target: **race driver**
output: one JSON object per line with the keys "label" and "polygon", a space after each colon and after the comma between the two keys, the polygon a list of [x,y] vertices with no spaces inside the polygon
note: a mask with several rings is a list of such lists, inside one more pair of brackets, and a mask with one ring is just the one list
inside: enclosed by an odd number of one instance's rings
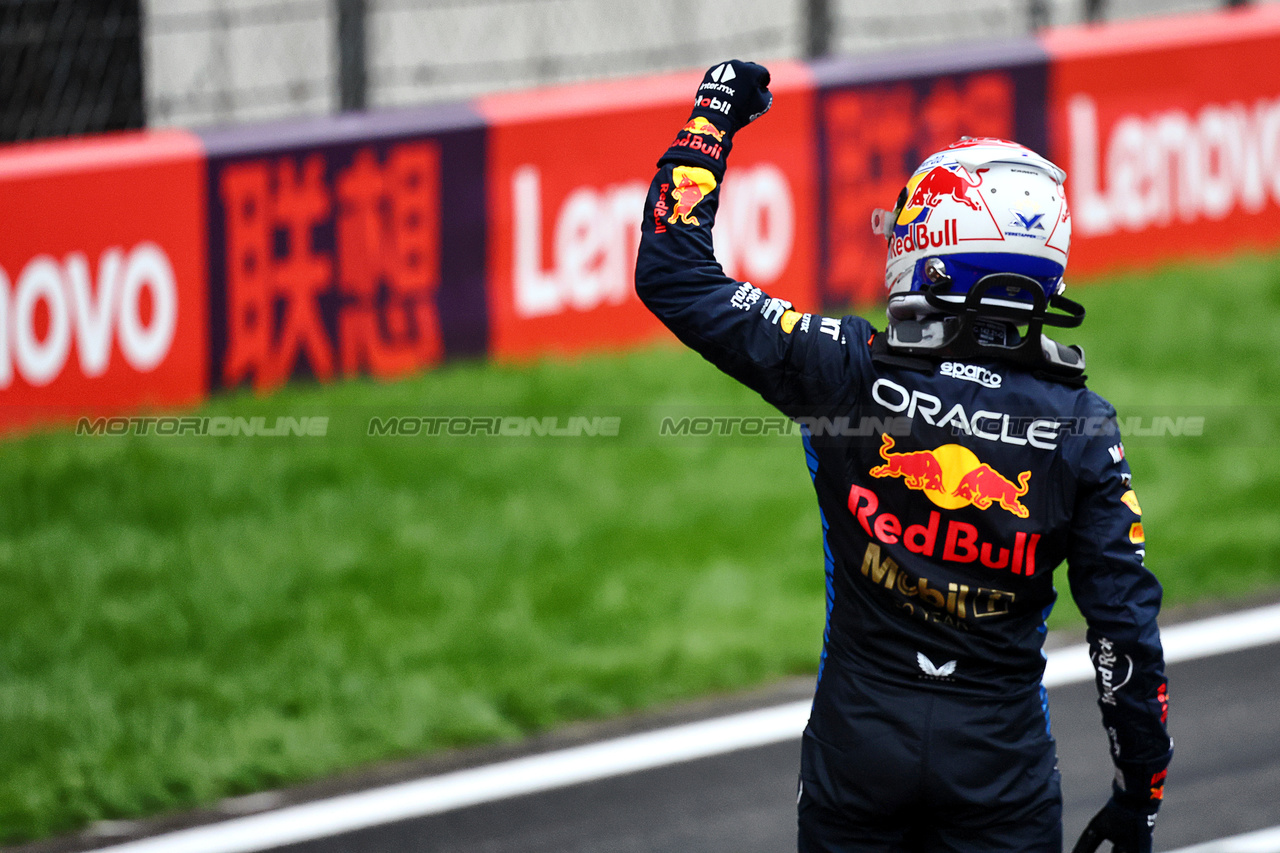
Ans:
{"label": "race driver", "polygon": [[712,232],[734,133],[769,110],[768,70],[733,60],[710,68],[698,90],[692,114],[662,158],[646,199],[636,277],[638,296],[681,340],[799,423],[824,536],[827,618],[815,697],[802,742],[797,842],[801,851],[1059,851],[1062,847],[1060,784],[1043,685],[1045,621],[1056,599],[1052,570],[1066,560],[1071,592],[1086,619],[1102,715],[1116,770],[1111,796],[1075,847],[1090,852],[1107,839],[1122,853],[1148,852],[1173,746],[1166,732],[1167,692],[1157,620],[1162,588],[1145,566],[1141,512],[1110,404],[1085,387],[1083,352],[1044,336],[1043,325],[1074,326],[1083,318],[1083,308],[1061,296],[1071,228],[1061,169],[1021,145],[994,139],[962,139],[926,159],[907,182],[892,211],[875,211],[872,227],[887,241],[888,328],[881,332],[859,317],[825,318],[725,276],[713,253]]}

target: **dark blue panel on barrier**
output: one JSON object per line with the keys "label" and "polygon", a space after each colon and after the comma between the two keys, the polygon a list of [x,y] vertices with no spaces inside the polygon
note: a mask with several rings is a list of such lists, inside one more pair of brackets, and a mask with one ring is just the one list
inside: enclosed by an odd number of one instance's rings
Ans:
{"label": "dark blue panel on barrier", "polygon": [[920,77],[933,77],[1025,65],[1045,65],[1049,56],[1040,42],[1034,39],[1019,39],[952,45],[926,45],[906,47],[891,52],[856,58],[833,58],[809,63],[816,84],[820,90],[853,85],[908,80]]}
{"label": "dark blue panel on barrier", "polygon": [[1038,43],[1030,40],[987,45],[917,48],[870,59],[821,62],[812,66],[819,85],[815,120],[818,128],[819,208],[826,215],[821,235],[819,288],[824,307],[837,309],[853,304],[864,305],[883,299],[883,276],[887,249],[884,239],[872,233],[870,222],[874,208],[890,208],[914,168],[928,155],[965,135],[1011,138],[1043,152],[1047,137],[1045,111],[1048,57]]}
{"label": "dark blue panel on barrier", "polygon": [[295,120],[206,129],[197,132],[210,158],[218,158],[262,154],[327,145],[333,146],[400,137],[432,135],[484,127],[484,119],[467,103],[450,103],[431,106],[383,110]]}
{"label": "dark blue panel on barrier", "polygon": [[208,151],[211,389],[247,385],[264,392],[296,379],[328,380],[357,374],[390,379],[433,367],[446,358],[487,353],[489,331],[486,297],[485,125],[469,107],[448,105],[437,108],[393,111],[211,131],[201,134]]}

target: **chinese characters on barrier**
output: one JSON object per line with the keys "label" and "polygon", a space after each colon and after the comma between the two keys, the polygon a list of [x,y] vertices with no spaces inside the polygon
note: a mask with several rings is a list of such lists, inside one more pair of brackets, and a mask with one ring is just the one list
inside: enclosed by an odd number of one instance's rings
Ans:
{"label": "chinese characters on barrier", "polygon": [[233,162],[222,170],[217,185],[225,219],[226,303],[225,353],[214,377],[225,387],[250,382],[256,391],[272,390],[307,369],[319,381],[365,373],[385,379],[437,364],[444,354],[435,297],[440,277],[440,154],[436,143],[418,141],[385,146],[382,157],[374,146],[358,147],[348,163],[337,164],[334,157],[321,152]]}

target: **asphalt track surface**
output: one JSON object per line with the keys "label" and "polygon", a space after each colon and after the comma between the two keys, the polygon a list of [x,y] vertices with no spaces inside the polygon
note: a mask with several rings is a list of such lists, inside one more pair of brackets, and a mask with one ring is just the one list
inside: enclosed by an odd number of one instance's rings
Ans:
{"label": "asphalt track surface", "polygon": [[[488,853],[759,853],[795,850],[794,802],[799,739],[493,802],[312,841],[272,849],[289,853],[379,853],[395,851],[470,851]],[[1156,836],[1156,850],[1173,850],[1280,824],[1280,645],[1273,644],[1170,665],[1171,729],[1177,745]],[[1065,835],[1067,850],[1106,797],[1113,772],[1091,682],[1064,685],[1050,691],[1051,717],[1063,778]]]}
{"label": "asphalt track surface", "polygon": [[[259,853],[327,853],[413,851],[564,851],[794,851],[794,796],[800,732],[808,712],[812,681],[798,679],[751,694],[707,700],[634,718],[571,727],[516,745],[492,747],[379,768],[359,776],[322,781],[306,787],[225,801],[215,809],[91,827],[86,833],[9,849],[17,853]],[[1177,746],[1155,849],[1183,853],[1280,853],[1280,603],[1166,626],[1162,633],[1171,685],[1171,727]],[[1112,771],[1096,705],[1093,675],[1084,647],[1057,635],[1045,675],[1063,779],[1067,850],[1107,794]]]}

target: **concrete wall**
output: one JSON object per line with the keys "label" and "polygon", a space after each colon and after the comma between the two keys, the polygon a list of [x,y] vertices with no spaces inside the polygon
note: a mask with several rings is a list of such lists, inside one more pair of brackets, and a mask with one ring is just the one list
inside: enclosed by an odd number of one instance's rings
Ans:
{"label": "concrete wall", "polygon": [[[514,88],[704,66],[731,55],[772,60],[802,56],[807,30],[803,0],[367,0],[369,106],[425,104]],[[327,114],[338,108],[334,0],[144,0],[147,113],[151,126],[203,126]],[[949,43],[1025,35],[1029,30],[1026,0],[897,0],[832,0],[832,44],[836,54],[856,55],[899,48],[945,50]],[[1109,17],[1118,19],[1219,7],[1222,0],[1110,0]],[[1047,0],[1052,24],[1078,23],[1084,0]]]}
{"label": "concrete wall", "polygon": [[326,115],[336,108],[336,82],[335,17],[331,0],[144,0],[144,71],[149,126],[207,126],[274,118]]}

